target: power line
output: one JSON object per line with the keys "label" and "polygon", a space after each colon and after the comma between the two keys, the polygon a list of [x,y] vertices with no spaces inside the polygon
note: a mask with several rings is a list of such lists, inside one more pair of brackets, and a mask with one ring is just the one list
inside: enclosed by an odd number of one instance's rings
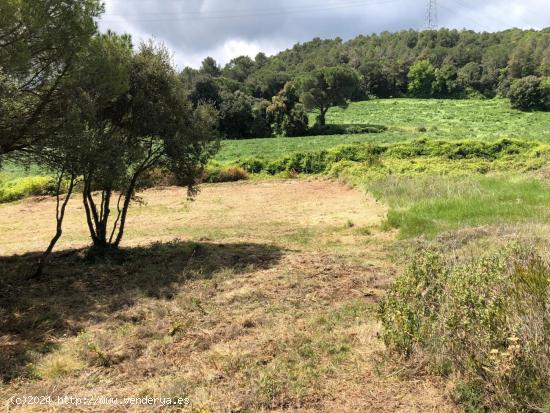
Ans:
{"label": "power line", "polygon": [[117,14],[111,13],[103,14],[107,17],[120,17],[120,19],[102,19],[103,22],[133,21],[136,22],[152,22],[187,21],[227,19],[278,16],[302,13],[320,12],[373,5],[381,5],[396,2],[401,0],[388,0],[364,1],[358,1],[343,3],[337,5],[322,7],[297,7],[285,9],[255,9],[258,11],[251,11],[241,10],[242,14],[237,11],[224,10],[208,12],[181,12],[176,14],[172,13],[160,13],[155,15],[166,17],[150,18],[141,18],[137,15],[129,16],[126,14]]}

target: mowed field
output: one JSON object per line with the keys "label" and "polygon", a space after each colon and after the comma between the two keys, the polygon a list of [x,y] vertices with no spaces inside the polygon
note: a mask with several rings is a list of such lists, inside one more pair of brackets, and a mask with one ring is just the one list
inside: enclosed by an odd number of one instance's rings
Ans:
{"label": "mowed field", "polygon": [[[0,254],[2,303],[0,371],[11,383],[1,387],[0,396],[4,401],[15,394],[124,397],[137,396],[189,397],[191,404],[186,410],[199,409],[218,412],[241,411],[454,411],[441,383],[425,376],[400,376],[397,366],[384,355],[376,313],[377,302],[397,271],[386,254],[396,232],[381,229],[387,210],[367,195],[334,182],[323,180],[292,180],[206,185],[195,202],[186,201],[184,190],[173,188],[150,190],[143,194],[144,205],[133,207],[122,253],[91,258],[82,247],[89,243],[78,199],[71,204],[64,235],[43,279],[29,286],[24,277],[35,265],[35,252],[43,249],[50,235],[54,202],[51,198],[32,198],[0,207]],[[81,406],[79,411],[119,411],[113,406]],[[23,411],[52,411],[52,406],[26,407]]]}

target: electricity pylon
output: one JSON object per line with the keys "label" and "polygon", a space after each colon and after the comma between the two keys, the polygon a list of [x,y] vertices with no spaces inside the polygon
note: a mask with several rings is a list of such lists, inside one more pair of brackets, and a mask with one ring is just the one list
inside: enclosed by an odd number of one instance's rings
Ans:
{"label": "electricity pylon", "polygon": [[429,30],[436,30],[438,27],[438,13],[437,0],[428,0],[427,10],[426,17],[426,28]]}

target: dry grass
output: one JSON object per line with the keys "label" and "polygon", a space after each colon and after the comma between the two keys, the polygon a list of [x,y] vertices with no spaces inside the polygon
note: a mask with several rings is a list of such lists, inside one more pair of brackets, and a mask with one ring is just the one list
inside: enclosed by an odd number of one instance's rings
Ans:
{"label": "dry grass", "polygon": [[[384,251],[395,235],[380,229],[386,210],[363,194],[332,182],[313,180],[206,185],[196,201],[189,203],[180,189],[151,190],[142,195],[146,204],[132,208],[124,252],[103,257],[89,256],[84,248],[87,238],[77,200],[72,204],[63,241],[43,280],[28,286],[23,277],[32,267],[36,252],[42,249],[51,233],[52,199],[33,199],[0,207],[1,290],[0,369],[5,381],[0,396],[5,399],[16,394],[43,395],[189,397],[192,405],[186,409],[203,408],[213,411],[312,411],[454,411],[440,383],[426,377],[408,378],[393,372],[380,356],[383,347],[377,336],[379,327],[375,317],[376,302],[395,272]],[[26,411],[63,411],[59,406],[31,408]],[[100,411],[99,406],[80,407],[80,411]],[[113,407],[101,407],[106,411],[118,411]]]}

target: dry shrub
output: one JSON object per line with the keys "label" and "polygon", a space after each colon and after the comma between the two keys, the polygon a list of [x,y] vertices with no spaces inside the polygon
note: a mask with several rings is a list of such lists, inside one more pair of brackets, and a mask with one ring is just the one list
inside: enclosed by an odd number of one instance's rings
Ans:
{"label": "dry shrub", "polygon": [[469,411],[545,411],[550,405],[550,262],[547,256],[533,247],[514,246],[496,253],[490,253],[465,263],[448,260],[443,254],[433,251],[423,251],[416,256],[406,272],[398,278],[381,304],[379,312],[383,325],[383,339],[391,350],[413,357],[428,359],[430,368],[441,374],[458,377],[455,393],[457,399]]}
{"label": "dry shrub", "polygon": [[232,182],[249,179],[249,175],[243,168],[236,166],[224,167],[214,166],[210,166],[205,172],[203,179],[204,182],[215,183],[228,182]]}

